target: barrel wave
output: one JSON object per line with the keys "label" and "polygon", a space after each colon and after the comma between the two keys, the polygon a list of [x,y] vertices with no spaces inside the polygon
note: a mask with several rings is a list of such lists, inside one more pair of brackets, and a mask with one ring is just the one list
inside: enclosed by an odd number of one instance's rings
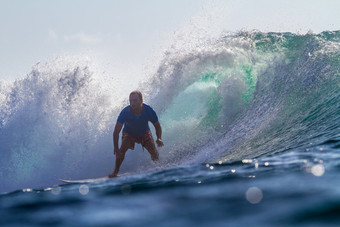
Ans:
{"label": "barrel wave", "polygon": [[183,48],[173,48],[164,53],[155,74],[132,78],[139,81],[138,87],[122,86],[117,82],[118,78],[101,78],[101,72],[86,61],[74,61],[62,57],[33,66],[32,71],[26,76],[12,83],[0,81],[0,148],[1,152],[0,173],[2,181],[0,192],[6,192],[28,187],[38,188],[56,184],[58,178],[86,178],[104,176],[112,171],[114,160],[112,142],[112,132],[117,117],[121,109],[128,104],[127,97],[129,92],[134,89],[140,89],[144,95],[144,101],[156,110],[163,128],[165,147],[160,149],[160,163],[152,163],[147,153],[137,146],[135,151],[128,153],[121,172],[145,172],[184,165],[207,163],[227,163],[266,156],[273,156],[296,149],[307,149],[312,145],[336,142],[340,136],[340,31],[301,35],[290,33],[264,33],[255,31],[223,34],[216,40],[208,39],[197,44]]}

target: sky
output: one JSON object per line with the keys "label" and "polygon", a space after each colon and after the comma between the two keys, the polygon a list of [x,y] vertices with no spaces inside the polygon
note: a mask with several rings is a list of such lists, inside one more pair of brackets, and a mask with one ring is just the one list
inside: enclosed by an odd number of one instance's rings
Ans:
{"label": "sky", "polygon": [[336,0],[191,0],[47,0],[0,0],[0,80],[12,80],[23,77],[31,71],[32,66],[39,62],[45,62],[56,57],[74,55],[94,57],[120,72],[127,72],[132,68],[139,71],[152,60],[153,56],[159,55],[177,39],[179,33],[188,34],[192,31],[205,30],[204,35],[218,36],[222,31],[259,30],[265,32],[291,32],[303,34],[309,32],[318,33],[327,30],[340,30],[340,1]]}

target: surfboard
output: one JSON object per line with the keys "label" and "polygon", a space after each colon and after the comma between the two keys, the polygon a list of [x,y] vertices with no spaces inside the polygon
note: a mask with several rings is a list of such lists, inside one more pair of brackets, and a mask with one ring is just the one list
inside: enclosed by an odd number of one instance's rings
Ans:
{"label": "surfboard", "polygon": [[[103,177],[97,178],[86,179],[78,180],[74,180],[58,179],[58,180],[65,183],[71,184],[75,184],[90,183],[104,181],[111,179],[115,179],[113,178],[110,178],[107,176]],[[121,174],[118,174],[118,176],[114,178],[131,175],[131,173],[125,173]]]}
{"label": "surfboard", "polygon": [[65,183],[74,184],[89,183],[101,181],[106,181],[104,180],[112,179],[110,178],[106,176],[106,177],[97,178],[87,179],[77,180],[73,180],[57,179],[60,181]]}

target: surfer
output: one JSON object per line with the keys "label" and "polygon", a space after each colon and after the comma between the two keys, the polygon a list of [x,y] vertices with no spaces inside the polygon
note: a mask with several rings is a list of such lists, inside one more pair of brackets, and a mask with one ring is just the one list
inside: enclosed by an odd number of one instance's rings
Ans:
{"label": "surfer", "polygon": [[[134,149],[135,143],[140,143],[144,149],[144,146],[150,154],[153,161],[158,161],[159,157],[159,154],[157,150],[149,127],[148,122],[151,121],[155,127],[157,139],[156,142],[158,147],[164,146],[162,139],[162,130],[155,111],[149,106],[143,103],[143,98],[141,92],[136,90],[130,93],[129,98],[130,105],[124,108],[119,115],[117,120],[113,134],[114,151],[114,155],[116,155],[115,168],[113,172],[108,177],[117,177],[120,167],[124,159],[126,151],[129,149]],[[124,124],[124,128],[122,134],[122,143],[120,148],[118,147],[119,135]]]}

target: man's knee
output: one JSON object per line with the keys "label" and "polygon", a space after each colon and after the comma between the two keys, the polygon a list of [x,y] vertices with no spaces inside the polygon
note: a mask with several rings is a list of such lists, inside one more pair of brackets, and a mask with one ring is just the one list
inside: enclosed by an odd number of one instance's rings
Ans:
{"label": "man's knee", "polygon": [[154,161],[158,161],[159,159],[159,154],[157,150],[153,141],[154,140],[152,140],[148,141],[145,145],[144,143],[144,146],[147,150],[151,156],[151,159]]}

